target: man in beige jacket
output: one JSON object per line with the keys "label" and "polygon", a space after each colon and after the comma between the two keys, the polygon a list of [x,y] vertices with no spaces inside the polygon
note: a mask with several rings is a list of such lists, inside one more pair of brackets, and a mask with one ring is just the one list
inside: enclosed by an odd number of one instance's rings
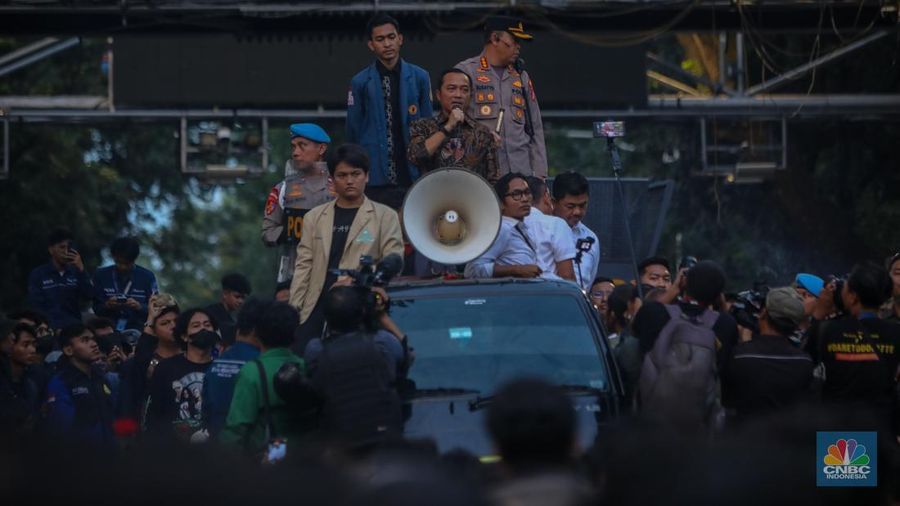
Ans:
{"label": "man in beige jacket", "polygon": [[301,324],[295,349],[302,350],[308,340],[322,335],[324,316],[319,302],[321,295],[337,281],[336,269],[358,269],[361,256],[371,256],[376,263],[389,254],[403,255],[403,243],[398,214],[388,207],[369,200],[364,193],[368,181],[369,161],[366,151],[359,145],[345,144],[334,150],[328,158],[328,170],[334,182],[335,201],[319,205],[308,212],[304,220],[290,293],[290,304],[299,310]]}

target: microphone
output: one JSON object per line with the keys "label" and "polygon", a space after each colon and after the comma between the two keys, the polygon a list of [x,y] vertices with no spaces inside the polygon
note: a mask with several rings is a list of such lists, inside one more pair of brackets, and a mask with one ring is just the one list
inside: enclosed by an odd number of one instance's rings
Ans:
{"label": "microphone", "polygon": [[514,63],[514,67],[517,72],[522,73],[525,67],[525,60],[521,57],[516,59]]}

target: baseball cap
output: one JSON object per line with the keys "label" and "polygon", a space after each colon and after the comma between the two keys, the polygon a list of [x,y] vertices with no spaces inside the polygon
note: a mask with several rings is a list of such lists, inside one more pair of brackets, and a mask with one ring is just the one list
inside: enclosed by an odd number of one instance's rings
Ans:
{"label": "baseball cap", "polygon": [[781,287],[779,288],[771,289],[766,296],[766,303],[765,307],[768,314],[771,319],[785,321],[789,322],[796,326],[801,324],[805,317],[804,309],[802,299],[793,287]]}
{"label": "baseball cap", "polygon": [[492,16],[486,20],[485,27],[486,32],[505,31],[514,37],[523,41],[529,41],[533,40],[534,36],[526,31],[522,21],[517,18],[505,16]]}
{"label": "baseball cap", "polygon": [[824,282],[822,278],[808,273],[800,273],[795,277],[794,286],[796,288],[804,288],[816,297],[818,297],[824,286]]}
{"label": "baseball cap", "polygon": [[321,127],[312,123],[298,123],[290,125],[290,131],[291,139],[298,137],[302,137],[319,143],[330,143],[331,139]]}

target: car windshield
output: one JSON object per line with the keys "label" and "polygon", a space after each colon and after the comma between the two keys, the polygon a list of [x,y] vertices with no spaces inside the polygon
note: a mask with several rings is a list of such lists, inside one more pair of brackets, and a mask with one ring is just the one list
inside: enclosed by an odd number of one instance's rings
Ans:
{"label": "car windshield", "polygon": [[591,330],[591,323],[577,300],[570,294],[494,294],[474,297],[450,296],[419,298],[396,298],[390,314],[408,336],[416,357],[409,374],[419,390],[461,389],[489,395],[504,382],[522,375],[537,376],[559,385],[578,385],[601,389],[608,388],[607,375]]}

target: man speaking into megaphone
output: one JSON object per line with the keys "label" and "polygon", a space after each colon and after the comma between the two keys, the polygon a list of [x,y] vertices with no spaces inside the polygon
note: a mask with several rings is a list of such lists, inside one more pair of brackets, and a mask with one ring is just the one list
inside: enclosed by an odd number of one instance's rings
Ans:
{"label": "man speaking into megaphone", "polygon": [[458,69],[448,69],[442,73],[435,89],[435,95],[442,108],[435,117],[416,119],[410,126],[410,141],[407,153],[408,161],[424,172],[446,167],[462,167],[477,173],[492,184],[496,182],[500,175],[496,155],[496,143],[494,134],[486,127],[476,121],[466,113],[471,97],[471,84],[466,73]]}

